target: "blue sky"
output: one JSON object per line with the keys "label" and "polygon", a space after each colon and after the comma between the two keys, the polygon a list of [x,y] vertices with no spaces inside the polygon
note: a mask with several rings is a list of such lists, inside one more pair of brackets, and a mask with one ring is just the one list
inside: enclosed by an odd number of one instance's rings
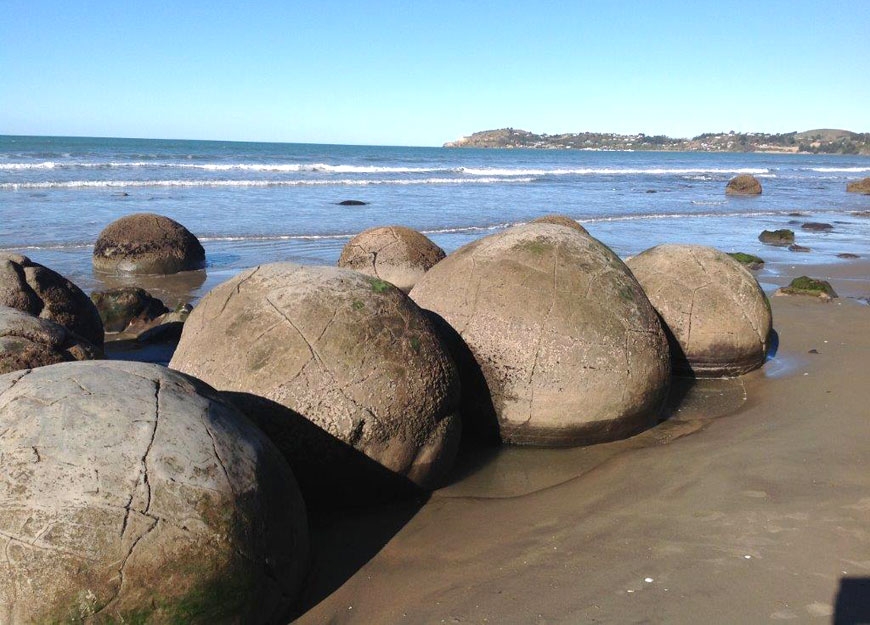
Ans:
{"label": "blue sky", "polygon": [[74,135],[408,145],[437,145],[473,131],[510,126],[540,132],[604,131],[688,136],[719,130],[783,132],[824,127],[870,132],[870,0],[705,2],[638,1],[492,2],[485,1],[231,2],[164,2],[4,0],[0,28],[0,134]]}

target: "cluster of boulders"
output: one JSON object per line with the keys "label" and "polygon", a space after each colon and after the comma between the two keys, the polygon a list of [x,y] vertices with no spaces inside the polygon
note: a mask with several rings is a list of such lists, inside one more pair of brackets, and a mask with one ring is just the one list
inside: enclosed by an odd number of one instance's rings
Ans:
{"label": "cluster of boulders", "polygon": [[[472,242],[447,256],[422,234],[394,226],[367,231],[349,242],[339,264],[360,269],[273,263],[248,270],[210,291],[189,314],[169,367],[124,362],[61,362],[98,357],[98,347],[54,299],[49,302],[26,276],[44,271],[20,256],[7,259],[0,269],[23,277],[1,295],[19,308],[0,309],[0,327],[15,327],[18,336],[55,350],[29,363],[13,362],[0,377],[0,458],[0,544],[12,569],[0,578],[0,601],[12,622],[275,622],[298,595],[308,561],[306,510],[373,502],[432,489],[445,482],[461,445],[490,442],[543,446],[587,445],[626,437],[658,423],[672,375],[717,376],[742,374],[764,363],[772,321],[768,301],[748,269],[729,255],[701,246],[663,245],[624,262],[569,217],[550,216]],[[172,313],[141,290],[92,294],[103,315],[84,294],[74,297],[102,332],[133,333]],[[150,247],[148,267],[164,266]],[[119,260],[118,267],[146,266]]]}

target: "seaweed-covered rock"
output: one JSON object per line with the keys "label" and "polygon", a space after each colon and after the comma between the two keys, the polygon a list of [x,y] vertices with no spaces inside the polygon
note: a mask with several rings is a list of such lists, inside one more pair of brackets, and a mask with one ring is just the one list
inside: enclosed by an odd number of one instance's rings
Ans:
{"label": "seaweed-covered rock", "polygon": [[413,289],[410,296],[422,307],[437,315],[466,347],[469,357],[463,360],[463,412],[473,430],[483,421],[496,427],[501,440],[509,443],[554,446],[588,444],[625,437],[654,422],[668,388],[670,371],[666,339],[655,312],[633,276],[615,254],[592,237],[563,226],[541,223],[515,227],[463,246],[429,271]]}
{"label": "seaweed-covered rock", "polygon": [[95,270],[107,273],[169,274],[202,268],[205,264],[205,252],[197,238],[181,224],[167,217],[150,213],[138,213],[123,217],[111,223],[100,234],[94,246],[92,261]]}
{"label": "seaweed-covered rock", "polygon": [[347,497],[359,501],[415,491],[414,485],[428,489],[438,484],[451,466],[457,450],[461,424],[458,414],[459,381],[456,369],[425,316],[405,294],[387,282],[346,269],[277,263],[250,269],[210,291],[191,312],[170,366],[195,376],[232,395],[234,401],[273,438],[292,464],[308,501],[330,506]]}
{"label": "seaweed-covered rock", "polygon": [[749,174],[741,174],[733,178],[727,183],[725,191],[727,195],[760,195],[762,192],[762,187],[759,181],[753,176]]}
{"label": "seaweed-covered rock", "polygon": [[867,177],[861,180],[848,183],[846,188],[847,192],[859,193],[864,194],[870,194],[870,177]]}
{"label": "seaweed-covered rock", "polygon": [[50,269],[32,261],[28,257],[14,254],[0,254],[0,305],[8,306],[53,322],[63,326],[83,338],[94,346],[101,349],[104,341],[104,331],[100,316],[95,306],[83,291],[69,280]]}
{"label": "seaweed-covered rock", "polygon": [[306,511],[288,465],[260,431],[204,384],[160,366],[125,362],[95,361],[59,364],[0,376],[0,458],[0,548],[6,555],[0,563],[0,599],[5,623],[274,623],[298,593],[307,565],[308,547]]}
{"label": "seaweed-covered rock", "polygon": [[385,226],[366,230],[351,239],[342,250],[338,263],[339,267],[350,269],[387,281],[407,293],[421,276],[445,256],[444,251],[425,236],[412,229],[400,226]]}
{"label": "seaweed-covered rock", "polygon": [[0,375],[18,370],[29,369],[67,361],[97,359],[102,357],[102,350],[60,325],[8,306],[0,306]]}
{"label": "seaweed-covered rock", "polygon": [[143,289],[136,287],[120,287],[101,291],[92,292],[91,297],[100,315],[106,332],[122,332],[131,325],[143,325],[168,312],[168,308],[162,302]]}
{"label": "seaweed-covered rock", "polygon": [[745,267],[725,253],[705,246],[668,244],[654,247],[628,260],[628,264],[669,330],[675,370],[701,377],[713,377],[738,375],[762,366],[767,353],[772,320],[769,302],[753,276]]}
{"label": "seaweed-covered rock", "polygon": [[818,297],[823,300],[829,301],[833,298],[838,298],[837,294],[828,281],[811,278],[807,276],[801,276],[792,280],[788,286],[777,290],[775,295],[801,295]]}
{"label": "seaweed-covered rock", "polygon": [[575,220],[565,215],[557,214],[548,214],[534,219],[529,223],[547,223],[565,226],[573,229],[584,234],[588,234],[588,231],[579,223]]}
{"label": "seaweed-covered rock", "polygon": [[794,232],[789,229],[779,229],[774,231],[765,230],[759,235],[758,239],[763,243],[768,245],[784,247],[793,244],[795,240]]}
{"label": "seaweed-covered rock", "polygon": [[761,258],[755,255],[742,252],[736,252],[727,254],[737,261],[751,270],[758,270],[763,268],[765,261]]}

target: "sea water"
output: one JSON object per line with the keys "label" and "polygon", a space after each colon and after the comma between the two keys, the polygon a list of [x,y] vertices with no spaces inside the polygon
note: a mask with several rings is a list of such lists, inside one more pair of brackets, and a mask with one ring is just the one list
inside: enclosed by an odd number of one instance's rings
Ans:
{"label": "sea water", "polygon": [[[846,183],[870,175],[870,157],[853,156],[739,153],[616,152],[567,150],[496,150],[125,139],[0,136],[0,251],[21,253],[69,277],[87,291],[112,285],[91,270],[91,249],[100,231],[113,220],[137,212],[155,212],[182,222],[205,246],[208,264],[204,276],[187,285],[190,300],[245,268],[276,260],[335,265],[343,245],[354,235],[369,227],[397,224],[420,230],[448,252],[477,238],[546,214],[560,213],[578,220],[593,234],[623,258],[664,242],[696,243],[760,255],[771,263],[835,263],[840,252],[870,255],[870,218],[855,213],[870,210],[870,197],[845,192]],[[762,245],[757,238],[762,229],[795,229],[798,243],[813,250],[805,254]],[[739,173],[750,173],[761,181],[765,192],[759,197],[725,197],[725,182]],[[832,232],[807,232],[799,227],[807,221],[823,221],[834,225]],[[342,200],[361,200],[363,206],[342,206]]]}

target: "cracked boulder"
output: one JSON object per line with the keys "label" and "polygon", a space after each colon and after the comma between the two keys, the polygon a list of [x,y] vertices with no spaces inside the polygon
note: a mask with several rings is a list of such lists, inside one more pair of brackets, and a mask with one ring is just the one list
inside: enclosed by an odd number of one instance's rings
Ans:
{"label": "cracked boulder", "polygon": [[210,291],[191,312],[169,366],[200,378],[225,393],[267,432],[285,454],[300,481],[306,501],[330,506],[358,500],[382,499],[438,485],[453,463],[460,433],[458,373],[426,317],[406,295],[386,281],[341,268],[274,263],[246,271]]}
{"label": "cracked boulder", "polygon": [[205,252],[197,238],[181,224],[167,217],[150,213],[138,213],[123,217],[109,224],[100,234],[94,246],[92,259],[95,270],[109,274],[172,274],[182,271],[199,269],[205,266]]}
{"label": "cracked boulder", "polygon": [[87,340],[91,344],[101,349],[104,342],[104,334],[103,325],[96,307],[80,288],[53,270],[31,261],[28,257],[14,254],[0,254],[0,306],[8,306],[61,325]]}
{"label": "cracked boulder", "polygon": [[767,298],[750,271],[730,256],[713,248],[701,246],[668,244],[652,248],[628,260],[628,264],[668,328],[675,370],[701,377],[718,377],[739,375],[760,367],[764,362],[767,353],[772,322],[771,310]]}
{"label": "cracked boulder", "polygon": [[342,250],[338,263],[339,267],[351,269],[390,282],[407,294],[422,275],[438,262],[445,257],[444,251],[424,235],[410,228],[399,226],[386,226],[366,230],[351,239]]}
{"label": "cracked boulder", "polygon": [[55,323],[7,306],[0,306],[0,374],[25,369],[29,369],[57,363],[78,360],[88,360],[102,358],[104,352],[84,339]]}
{"label": "cracked boulder", "polygon": [[496,436],[508,443],[548,446],[584,445],[625,437],[655,423],[668,387],[670,372],[667,342],[657,315],[631,273],[612,251],[590,236],[560,225],[538,223],[523,225],[480,239],[457,250],[428,272],[409,294],[417,303],[443,321],[442,328],[457,352],[463,376],[463,411],[468,429],[485,438]]}
{"label": "cracked boulder", "polygon": [[3,623],[277,623],[299,589],[308,559],[307,516],[290,468],[270,442],[234,408],[220,400],[208,386],[160,366],[125,362],[89,362],[61,364],[0,376],[0,550],[6,555],[0,565],[0,611]]}

